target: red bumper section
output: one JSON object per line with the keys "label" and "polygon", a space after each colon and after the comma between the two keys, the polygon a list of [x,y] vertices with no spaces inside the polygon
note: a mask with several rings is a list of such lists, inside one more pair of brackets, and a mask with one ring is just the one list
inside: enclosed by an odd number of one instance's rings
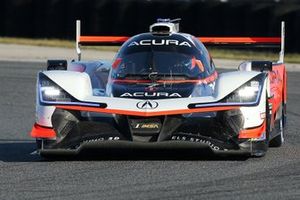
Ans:
{"label": "red bumper section", "polygon": [[54,128],[46,127],[42,126],[37,124],[38,123],[35,123],[32,129],[30,135],[32,136],[30,137],[37,138],[55,138],[56,136],[56,134],[54,130],[52,129]]}
{"label": "red bumper section", "polygon": [[257,127],[243,130],[242,129],[239,133],[239,139],[245,139],[256,138],[260,138],[262,135],[266,130],[266,124],[264,120],[263,124]]}
{"label": "red bumper section", "polygon": [[[54,138],[56,137],[56,133],[55,132],[52,128],[41,126],[36,123],[35,123],[30,133],[31,137],[36,138]],[[239,139],[258,138],[260,138],[265,131],[266,131],[265,122],[260,126],[255,128],[243,130],[240,131],[239,135]]]}

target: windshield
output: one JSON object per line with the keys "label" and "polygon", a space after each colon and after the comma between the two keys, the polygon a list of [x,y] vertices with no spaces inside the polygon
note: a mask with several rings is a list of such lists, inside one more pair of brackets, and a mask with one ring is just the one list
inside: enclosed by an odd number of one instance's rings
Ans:
{"label": "windshield", "polygon": [[189,78],[198,78],[204,71],[204,67],[202,62],[194,57],[193,56],[179,53],[167,52],[141,52],[127,55],[122,58],[117,59],[118,65],[119,66],[115,66],[115,78],[122,78],[127,77],[148,75],[151,73],[155,74],[159,76],[181,76]]}
{"label": "windshield", "polygon": [[124,45],[114,61],[112,65],[112,78],[119,79],[126,78],[127,79],[141,78],[145,79],[153,77],[160,79],[178,78],[193,79],[205,78],[210,74],[210,70],[206,70],[209,68],[210,64],[206,51],[195,47],[190,41],[181,39],[183,38],[176,38],[171,40],[158,38],[154,38],[148,39],[138,39],[130,41]]}

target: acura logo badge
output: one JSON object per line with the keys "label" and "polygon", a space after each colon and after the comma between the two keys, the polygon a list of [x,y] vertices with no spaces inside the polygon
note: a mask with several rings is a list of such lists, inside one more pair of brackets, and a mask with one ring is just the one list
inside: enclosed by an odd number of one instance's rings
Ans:
{"label": "acura logo badge", "polygon": [[136,104],[137,108],[142,109],[154,109],[158,107],[158,103],[154,101],[146,100],[145,101],[141,101]]}

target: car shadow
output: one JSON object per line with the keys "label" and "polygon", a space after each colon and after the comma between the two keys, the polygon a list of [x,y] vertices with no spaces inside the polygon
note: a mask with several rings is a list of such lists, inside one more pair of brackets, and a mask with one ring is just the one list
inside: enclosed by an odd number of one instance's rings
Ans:
{"label": "car shadow", "polygon": [[42,160],[38,155],[31,153],[36,150],[36,145],[35,141],[31,140],[12,140],[0,139],[0,161],[7,162],[29,162],[40,161]]}
{"label": "car shadow", "polygon": [[4,140],[0,139],[0,161],[7,162],[34,162],[57,161],[109,161],[132,160],[138,161],[139,160],[143,161],[146,160],[181,160],[185,161],[190,160],[201,161],[230,161],[234,160],[241,161],[249,159],[245,156],[233,155],[223,156],[213,154],[210,150],[202,149],[134,149],[115,148],[113,149],[100,149],[102,148],[83,150],[79,155],[73,156],[63,156],[59,155],[53,156],[48,156],[44,158],[34,152],[36,151],[36,146],[35,141],[31,140]]}

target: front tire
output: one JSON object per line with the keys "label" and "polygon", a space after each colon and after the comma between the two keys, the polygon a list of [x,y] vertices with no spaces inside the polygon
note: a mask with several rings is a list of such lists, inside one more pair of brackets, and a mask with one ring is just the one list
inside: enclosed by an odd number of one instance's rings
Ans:
{"label": "front tire", "polygon": [[266,107],[265,111],[266,117],[265,127],[266,125],[265,134],[265,139],[260,141],[254,141],[252,145],[254,147],[252,151],[252,156],[257,157],[261,157],[265,156],[265,155],[268,150],[269,145],[270,131],[271,116],[270,111],[268,99],[268,95],[266,95]]}
{"label": "front tire", "polygon": [[281,114],[280,118],[278,122],[277,128],[273,131],[275,131],[279,132],[279,134],[273,138],[270,142],[270,147],[278,147],[282,146],[284,142],[285,132],[285,124],[286,116],[285,112],[286,108],[285,110],[285,105],[283,105],[281,109]]}

